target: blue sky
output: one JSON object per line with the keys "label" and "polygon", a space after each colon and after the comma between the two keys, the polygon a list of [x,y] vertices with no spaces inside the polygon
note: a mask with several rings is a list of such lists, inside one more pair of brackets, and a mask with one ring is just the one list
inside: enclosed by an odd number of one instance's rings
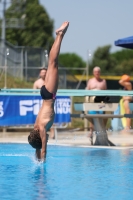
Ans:
{"label": "blue sky", "polygon": [[61,53],[69,52],[73,52],[77,54],[86,60],[88,56],[87,53],[90,49],[92,54],[99,46],[103,46],[109,44],[112,46],[111,50],[112,52],[121,50],[121,48],[113,46],[115,40],[133,35],[133,0],[79,0],[66,0],[68,1],[62,0],[40,0],[40,2],[46,9],[49,15],[54,21],[55,29],[59,27],[62,23],[62,22],[67,20],[71,22],[68,30],[64,38],[61,49]]}

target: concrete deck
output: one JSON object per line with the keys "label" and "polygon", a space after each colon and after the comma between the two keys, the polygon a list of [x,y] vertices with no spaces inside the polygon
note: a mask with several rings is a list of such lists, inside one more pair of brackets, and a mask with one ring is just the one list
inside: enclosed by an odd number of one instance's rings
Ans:
{"label": "concrete deck", "polygon": [[[97,147],[95,146],[91,146],[90,144],[90,140],[85,131],[66,132],[63,131],[58,133],[56,141],[55,139],[53,139],[49,138],[48,144],[53,145],[66,145],[70,146],[70,145],[74,146],[91,147]],[[110,147],[113,148],[133,148],[133,134],[131,133],[127,134],[113,133],[109,133],[108,136],[109,140],[115,144],[117,146],[115,147]],[[0,143],[28,143],[27,138],[29,134],[29,132],[17,132],[19,133],[13,132],[0,132]],[[103,147],[101,146],[97,146],[101,148]],[[95,141],[95,137],[94,135],[94,139]],[[108,148],[110,148],[109,146]]]}

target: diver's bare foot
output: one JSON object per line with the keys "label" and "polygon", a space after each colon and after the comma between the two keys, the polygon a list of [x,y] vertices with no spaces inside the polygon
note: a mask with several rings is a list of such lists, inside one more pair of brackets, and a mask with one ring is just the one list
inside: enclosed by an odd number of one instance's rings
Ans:
{"label": "diver's bare foot", "polygon": [[63,34],[63,36],[66,32],[69,25],[69,22],[67,21],[65,21],[61,26],[60,28],[56,30],[56,35],[61,34]]}

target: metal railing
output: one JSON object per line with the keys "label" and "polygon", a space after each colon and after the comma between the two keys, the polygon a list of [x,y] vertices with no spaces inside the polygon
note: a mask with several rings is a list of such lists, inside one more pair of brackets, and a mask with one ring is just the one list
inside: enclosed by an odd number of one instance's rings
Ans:
{"label": "metal railing", "polygon": [[[19,78],[22,80],[33,82],[38,78],[39,72],[42,67],[47,67],[48,63],[48,52],[46,49],[42,48],[38,48],[19,46],[15,46],[10,43],[6,41],[5,40],[5,44],[1,39],[0,42],[0,76],[4,75],[4,88],[7,88],[7,74],[11,75],[11,76]],[[80,88],[85,88],[85,86],[82,82],[82,78],[79,80],[73,76],[70,71],[75,70],[80,70],[82,74],[87,76],[87,67],[81,68],[66,68],[63,66],[59,65],[59,88],[61,89],[68,88],[72,88],[72,87],[77,89]],[[86,81],[87,79],[87,77],[86,76]],[[3,45],[3,43],[4,44],[4,48]]]}

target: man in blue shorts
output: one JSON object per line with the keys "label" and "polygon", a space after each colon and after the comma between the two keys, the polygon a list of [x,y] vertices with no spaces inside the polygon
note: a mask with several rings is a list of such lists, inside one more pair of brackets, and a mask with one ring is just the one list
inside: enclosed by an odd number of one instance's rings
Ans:
{"label": "man in blue shorts", "polygon": [[[86,89],[89,90],[106,90],[107,88],[106,80],[105,79],[101,79],[100,74],[101,76],[101,71],[100,67],[97,66],[93,68],[93,75],[94,77],[88,80],[87,86]],[[91,140],[91,144],[92,144],[93,136],[93,128],[94,130],[93,125],[93,124],[91,121],[89,126],[90,128],[90,132],[89,136]],[[103,114],[103,111],[95,111],[91,110],[87,113],[90,114]]]}

